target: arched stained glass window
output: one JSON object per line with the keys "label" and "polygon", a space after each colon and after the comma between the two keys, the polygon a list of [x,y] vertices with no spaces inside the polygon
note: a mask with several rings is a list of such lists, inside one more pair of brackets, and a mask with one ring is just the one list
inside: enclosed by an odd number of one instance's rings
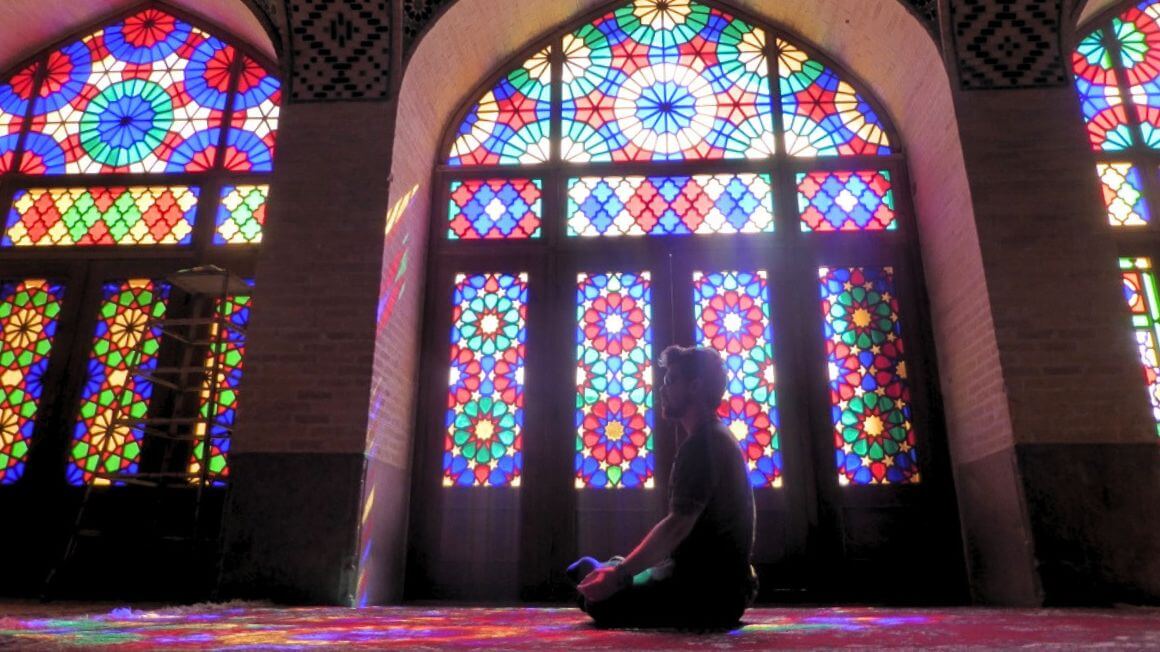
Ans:
{"label": "arched stained glass window", "polygon": [[1104,202],[1107,223],[1119,243],[1121,273],[1147,391],[1160,435],[1160,364],[1156,344],[1160,331],[1156,316],[1158,307],[1153,262],[1160,253],[1160,232],[1152,214],[1160,200],[1157,155],[1160,151],[1160,1],[1147,0],[1115,7],[1081,30],[1082,37],[1072,56],[1076,87],[1091,146],[1096,156],[1096,173]]}
{"label": "arched stained glass window", "polygon": [[[442,192],[432,238],[437,267],[452,273],[431,294],[428,315],[433,346],[449,353],[451,386],[429,390],[447,397],[439,420],[444,486],[519,487],[524,459],[520,448],[527,442],[572,456],[572,484],[579,489],[649,489],[674,452],[656,434],[661,418],[654,359],[667,344],[698,344],[720,350],[730,381],[718,413],[737,439],[755,487],[774,488],[804,476],[802,449],[824,447],[825,475],[835,485],[899,485],[919,483],[924,434],[914,426],[907,366],[907,305],[916,284],[907,274],[913,233],[902,154],[883,111],[855,78],[795,37],[711,1],[635,0],[619,3],[535,45],[484,86],[448,131],[445,156],[436,173]],[[787,384],[796,397],[818,396],[827,409],[783,405],[777,396]],[[798,447],[797,469],[783,455],[785,445]],[[501,340],[517,346],[512,356],[490,343]],[[573,415],[569,424],[544,422],[560,416],[565,408]],[[560,450],[565,426],[576,445]],[[431,377],[447,378],[443,361]]]}
{"label": "arched stained glass window", "polygon": [[[147,320],[168,314],[189,317],[196,308],[163,280],[171,271],[212,263],[245,277],[252,277],[262,235],[278,125],[281,85],[267,57],[193,16],[161,3],[147,2],[68,37],[14,68],[0,85],[0,201],[6,202],[0,248],[11,270],[26,265],[37,272],[0,279],[1,365],[6,373],[0,387],[0,485],[18,481],[24,474],[50,363],[58,351],[87,350],[84,368],[69,376],[59,362],[54,378],[67,386],[49,395],[78,397],[75,404],[55,408],[73,420],[57,445],[67,448],[66,460],[43,462],[71,484],[121,484],[106,477],[155,465],[141,454],[151,444],[144,428],[123,423],[155,416],[159,393],[172,391],[142,374],[170,355],[158,331],[143,328]],[[208,378],[198,401],[183,402],[183,416],[212,415],[217,426],[198,425],[192,443],[175,458],[189,460],[178,470],[196,478],[204,468],[210,483],[221,484],[229,476],[228,451],[243,369],[244,340],[233,335],[204,354],[207,372],[217,361],[217,402],[207,405]],[[250,315],[250,298],[238,296],[218,307],[234,325],[244,326]],[[59,332],[72,342],[53,342]],[[60,271],[42,279],[44,269]],[[113,259],[100,249],[116,249]]]}
{"label": "arched stained glass window", "polygon": [[[0,171],[16,197],[7,215],[2,247],[195,244],[195,223],[214,218],[200,215],[202,209],[220,203],[230,214],[219,222],[215,244],[259,242],[266,185],[254,183],[272,170],[281,90],[278,80],[260,60],[159,6],[149,6],[38,57],[12,75],[0,89]],[[238,198],[230,178],[247,185],[244,198]],[[133,175],[131,183],[114,181],[118,175]]]}

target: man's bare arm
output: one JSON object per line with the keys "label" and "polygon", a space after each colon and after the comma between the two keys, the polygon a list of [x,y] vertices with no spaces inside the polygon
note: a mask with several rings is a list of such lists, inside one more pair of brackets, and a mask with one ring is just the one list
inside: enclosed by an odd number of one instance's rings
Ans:
{"label": "man's bare arm", "polygon": [[671,512],[653,527],[622,563],[620,572],[631,577],[668,558],[676,548],[691,532],[700,514],[700,509],[691,514],[682,514]]}

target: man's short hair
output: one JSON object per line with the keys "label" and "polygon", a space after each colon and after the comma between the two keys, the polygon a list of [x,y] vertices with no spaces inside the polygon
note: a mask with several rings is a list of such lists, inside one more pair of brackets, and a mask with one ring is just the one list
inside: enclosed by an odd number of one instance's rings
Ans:
{"label": "man's short hair", "polygon": [[700,380],[703,391],[704,405],[716,410],[725,392],[727,383],[726,371],[720,355],[714,350],[703,347],[685,347],[673,345],[668,347],[662,352],[659,365],[661,369],[677,368],[683,376]]}

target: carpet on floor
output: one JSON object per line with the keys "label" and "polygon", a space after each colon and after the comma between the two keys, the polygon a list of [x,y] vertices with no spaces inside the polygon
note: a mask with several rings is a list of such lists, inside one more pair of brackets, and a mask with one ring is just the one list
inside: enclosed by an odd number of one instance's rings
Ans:
{"label": "carpet on floor", "polygon": [[51,605],[40,614],[0,615],[0,649],[114,648],[120,650],[166,649],[171,650],[264,650],[318,648],[360,648],[522,650],[564,649],[575,650],[760,650],[774,648],[1049,648],[1098,646],[1125,649],[1160,649],[1160,609],[1070,610],[1025,610],[969,608],[917,609],[863,608],[758,608],[748,611],[740,628],[726,632],[701,633],[670,630],[601,630],[575,609],[435,607],[296,608],[229,604],[155,609],[118,608],[106,613],[86,614],[65,607],[54,612]]}

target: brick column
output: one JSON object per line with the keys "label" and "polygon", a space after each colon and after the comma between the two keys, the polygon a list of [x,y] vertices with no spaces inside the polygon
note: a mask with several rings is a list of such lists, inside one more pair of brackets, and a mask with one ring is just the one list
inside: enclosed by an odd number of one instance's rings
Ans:
{"label": "brick column", "polygon": [[354,601],[357,544],[375,338],[375,312],[383,254],[383,229],[388,200],[390,105],[383,101],[287,105],[282,114],[276,171],[256,281],[253,316],[248,335],[245,380],[231,460],[233,480],[225,527],[225,584],[227,596],[272,598],[297,602],[348,604]]}
{"label": "brick column", "polygon": [[[1000,585],[976,584],[976,594],[983,599],[1059,602],[1128,599],[1134,594],[1160,595],[1160,533],[1145,526],[1160,497],[1160,457],[1118,273],[1117,252],[1102,206],[1092,153],[1087,143],[1074,91],[1068,86],[1022,90],[962,91],[955,99],[966,162],[1013,436],[1007,441],[978,442],[977,452],[966,450],[958,457],[960,501],[968,503],[963,513],[1010,525],[1033,545],[1037,584],[1035,595],[1004,594]],[[1001,553],[1023,541],[992,542],[991,555],[980,562],[1002,568],[1013,562]],[[977,496],[963,487],[978,487]]]}

